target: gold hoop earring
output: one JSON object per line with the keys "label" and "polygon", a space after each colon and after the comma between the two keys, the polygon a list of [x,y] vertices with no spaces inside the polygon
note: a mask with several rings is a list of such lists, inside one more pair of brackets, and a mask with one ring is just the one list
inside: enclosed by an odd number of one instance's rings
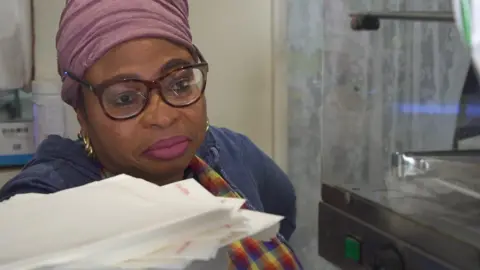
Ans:
{"label": "gold hoop earring", "polygon": [[208,131],[210,126],[209,121],[207,118],[206,125],[206,131]]}
{"label": "gold hoop earring", "polygon": [[86,152],[88,157],[93,157],[94,155],[94,151],[92,145],[88,136],[84,135],[83,136],[80,132],[78,135],[79,140],[80,139],[81,139],[84,145],[84,149]]}

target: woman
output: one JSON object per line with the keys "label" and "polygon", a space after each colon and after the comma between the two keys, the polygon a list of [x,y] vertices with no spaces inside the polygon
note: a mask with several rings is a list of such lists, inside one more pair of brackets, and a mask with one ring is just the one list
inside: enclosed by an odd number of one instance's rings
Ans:
{"label": "woman", "polygon": [[32,161],[0,191],[0,201],[18,194],[31,193],[50,193],[87,184],[116,174],[125,173],[161,185],[191,177],[195,178],[214,194],[220,196],[241,196],[247,199],[246,207],[284,216],[279,237],[268,243],[257,242],[252,239],[246,239],[230,247],[230,262],[238,269],[300,269],[298,261],[286,242],[295,229],[295,194],[291,184],[284,173],[246,137],[228,130],[209,126],[204,92],[207,79],[208,65],[199,50],[193,45],[188,22],[188,4],[186,0],[139,0],[119,1],[69,0],[63,12],[57,37],[58,68],[63,80],[62,99],[75,109],[81,128],[78,142],[56,136],[50,136],[41,145]]}

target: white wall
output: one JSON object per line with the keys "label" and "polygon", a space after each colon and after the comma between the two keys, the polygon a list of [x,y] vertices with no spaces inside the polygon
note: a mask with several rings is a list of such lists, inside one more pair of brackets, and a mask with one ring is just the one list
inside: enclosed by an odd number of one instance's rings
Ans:
{"label": "white wall", "polygon": [[[191,1],[191,25],[195,43],[199,46],[211,67],[207,88],[208,112],[211,123],[220,126],[224,126],[247,135],[261,148],[272,157],[275,142],[273,117],[274,113],[273,99],[274,71],[272,67],[272,5],[272,1],[245,0],[241,1],[207,0]],[[54,42],[60,14],[66,0],[34,0],[36,41],[35,51],[36,79],[53,79],[58,78],[56,66],[56,55]],[[71,112],[68,130],[69,136],[75,136],[78,131],[78,123]]]}
{"label": "white wall", "polygon": [[212,123],[230,128],[248,135],[265,151],[272,154],[272,81],[271,48],[271,1],[244,0],[240,1],[208,0],[201,1],[191,1],[191,25],[195,43],[199,46],[211,67],[207,89],[208,113]]}

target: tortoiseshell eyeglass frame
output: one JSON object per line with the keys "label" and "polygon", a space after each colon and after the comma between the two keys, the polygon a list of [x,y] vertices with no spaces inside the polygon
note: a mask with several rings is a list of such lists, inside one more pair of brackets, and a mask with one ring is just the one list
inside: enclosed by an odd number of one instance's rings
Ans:
{"label": "tortoiseshell eyeglass frame", "polygon": [[[158,78],[152,81],[132,78],[125,78],[108,80],[97,85],[94,85],[71,72],[67,71],[64,71],[62,80],[69,78],[80,84],[82,86],[92,91],[96,95],[105,114],[106,115],[113,120],[126,120],[134,118],[141,114],[143,112],[150,102],[151,92],[157,89],[161,89],[160,82],[172,74],[176,72],[188,69],[196,69],[200,70],[203,76],[202,87],[200,94],[192,100],[187,103],[179,105],[177,104],[173,104],[167,99],[162,91],[158,91],[159,95],[163,101],[171,107],[180,108],[191,106],[200,100],[205,91],[209,66],[205,59],[196,46],[193,46],[194,50],[193,56],[197,59],[197,63],[180,66],[170,70],[163,74]],[[133,82],[142,83],[147,87],[148,91],[145,103],[139,111],[131,115],[128,115],[124,117],[115,117],[111,115],[106,111],[103,100],[103,94],[106,89],[111,86],[123,82]]]}

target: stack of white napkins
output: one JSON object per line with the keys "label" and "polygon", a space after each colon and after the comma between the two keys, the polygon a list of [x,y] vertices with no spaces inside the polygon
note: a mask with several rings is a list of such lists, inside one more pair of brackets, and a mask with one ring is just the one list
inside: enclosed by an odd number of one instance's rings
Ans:
{"label": "stack of white napkins", "polygon": [[0,270],[65,269],[190,269],[195,263],[213,261],[219,256],[226,257],[224,253],[218,253],[223,247],[245,237],[250,236],[263,241],[267,241],[276,236],[282,217],[263,213],[240,209],[244,203],[243,199],[216,197],[207,191],[193,178],[161,187],[126,175],[120,175],[77,188],[47,195],[20,195],[0,204]]}

